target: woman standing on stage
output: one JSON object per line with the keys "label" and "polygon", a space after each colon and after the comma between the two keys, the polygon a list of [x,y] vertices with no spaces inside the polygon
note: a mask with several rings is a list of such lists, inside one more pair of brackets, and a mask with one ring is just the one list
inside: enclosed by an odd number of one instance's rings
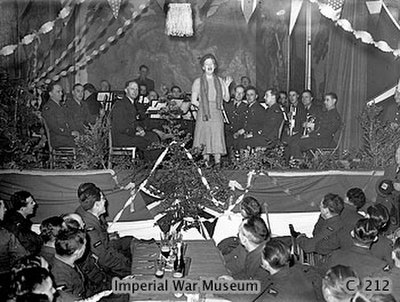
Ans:
{"label": "woman standing on stage", "polygon": [[193,147],[204,147],[203,156],[206,161],[206,165],[210,166],[210,154],[214,156],[215,166],[220,167],[221,155],[226,154],[226,147],[224,135],[223,101],[229,101],[229,92],[228,88],[233,79],[229,76],[224,80],[215,74],[218,66],[215,56],[211,54],[206,54],[201,58],[200,62],[203,72],[202,76],[194,81],[192,87],[192,104],[199,107],[194,136]]}

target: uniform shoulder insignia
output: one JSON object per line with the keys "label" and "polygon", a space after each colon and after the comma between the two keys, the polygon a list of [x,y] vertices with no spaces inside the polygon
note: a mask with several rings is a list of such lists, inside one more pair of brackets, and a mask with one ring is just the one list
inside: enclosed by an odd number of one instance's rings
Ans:
{"label": "uniform shoulder insignia", "polygon": [[92,245],[95,247],[95,248],[101,245],[102,243],[100,239],[99,241],[98,241]]}
{"label": "uniform shoulder insignia", "polygon": [[326,228],[330,231],[334,231],[335,230],[331,227],[329,226]]}
{"label": "uniform shoulder insignia", "polygon": [[387,266],[383,267],[383,271],[387,272],[390,271],[391,267],[390,269],[390,265],[385,265]]}
{"label": "uniform shoulder insignia", "polygon": [[279,294],[278,290],[275,290],[277,289],[271,287],[271,289],[270,287],[267,291],[267,293],[275,297]]}
{"label": "uniform shoulder insignia", "polygon": [[96,228],[92,227],[89,227],[85,229],[89,232],[94,230]]}

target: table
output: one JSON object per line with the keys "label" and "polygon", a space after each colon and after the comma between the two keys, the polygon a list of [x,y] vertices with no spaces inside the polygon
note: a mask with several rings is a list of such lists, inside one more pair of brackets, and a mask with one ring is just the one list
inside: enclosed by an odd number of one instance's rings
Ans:
{"label": "table", "polygon": [[[198,280],[201,278],[218,278],[219,276],[228,274],[224,264],[223,258],[219,251],[216,247],[214,241],[210,240],[189,240],[184,241],[187,246],[185,257],[191,258],[189,270],[186,274],[185,279]],[[132,261],[132,273],[135,277],[134,280],[150,280],[155,279],[154,274],[154,260],[158,258],[159,254],[159,247],[154,243],[150,244],[138,243],[134,251]],[[170,293],[159,294],[161,293],[146,294],[138,293],[131,297],[131,301],[146,301],[150,300],[155,301],[186,301],[186,297],[177,297]],[[156,279],[160,281],[164,279]]]}

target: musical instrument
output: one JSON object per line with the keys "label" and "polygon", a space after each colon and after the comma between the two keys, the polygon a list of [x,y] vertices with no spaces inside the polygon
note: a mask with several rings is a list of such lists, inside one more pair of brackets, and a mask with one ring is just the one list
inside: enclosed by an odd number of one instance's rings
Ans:
{"label": "musical instrument", "polygon": [[308,137],[310,133],[311,133],[313,129],[307,125],[311,123],[314,124],[315,124],[316,118],[315,116],[309,113],[307,113],[305,125],[303,132],[303,137]]}
{"label": "musical instrument", "polygon": [[289,124],[288,133],[289,136],[293,136],[295,133],[294,134],[295,123],[295,119],[297,112],[297,107],[296,107],[292,105],[290,106],[290,110],[288,114],[288,120]]}

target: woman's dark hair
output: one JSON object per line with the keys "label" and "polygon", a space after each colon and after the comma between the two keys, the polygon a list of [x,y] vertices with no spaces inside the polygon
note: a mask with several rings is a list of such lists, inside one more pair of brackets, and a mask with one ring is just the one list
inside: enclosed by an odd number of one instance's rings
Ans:
{"label": "woman's dark hair", "polygon": [[262,211],[261,206],[258,201],[253,197],[249,196],[245,196],[243,200],[240,205],[241,209],[245,212],[247,216],[245,217],[248,218],[254,216],[260,216]]}
{"label": "woman's dark hair", "polygon": [[218,63],[215,56],[213,54],[209,53],[207,54],[205,54],[202,58],[201,56],[200,63],[201,67],[203,67],[206,60],[208,59],[212,59],[214,63],[215,67],[215,72],[214,70],[215,74],[218,69]]}
{"label": "woman's dark hair", "polygon": [[370,206],[367,210],[367,214],[369,215],[370,219],[374,220],[375,223],[379,231],[384,230],[387,225],[388,227],[388,223],[390,219],[390,215],[388,209],[382,204],[377,204]]}
{"label": "woman's dark hair", "polygon": [[57,216],[52,216],[42,221],[41,225],[40,226],[40,235],[43,240],[44,243],[46,243],[54,239],[55,239],[56,236],[59,230],[62,226],[64,221],[61,217]]}
{"label": "woman's dark hair", "polygon": [[276,239],[271,239],[270,241],[266,243],[263,252],[263,256],[264,260],[266,260],[273,269],[278,269],[278,270],[286,266],[289,266],[291,258],[290,250],[291,249],[282,242]]}

